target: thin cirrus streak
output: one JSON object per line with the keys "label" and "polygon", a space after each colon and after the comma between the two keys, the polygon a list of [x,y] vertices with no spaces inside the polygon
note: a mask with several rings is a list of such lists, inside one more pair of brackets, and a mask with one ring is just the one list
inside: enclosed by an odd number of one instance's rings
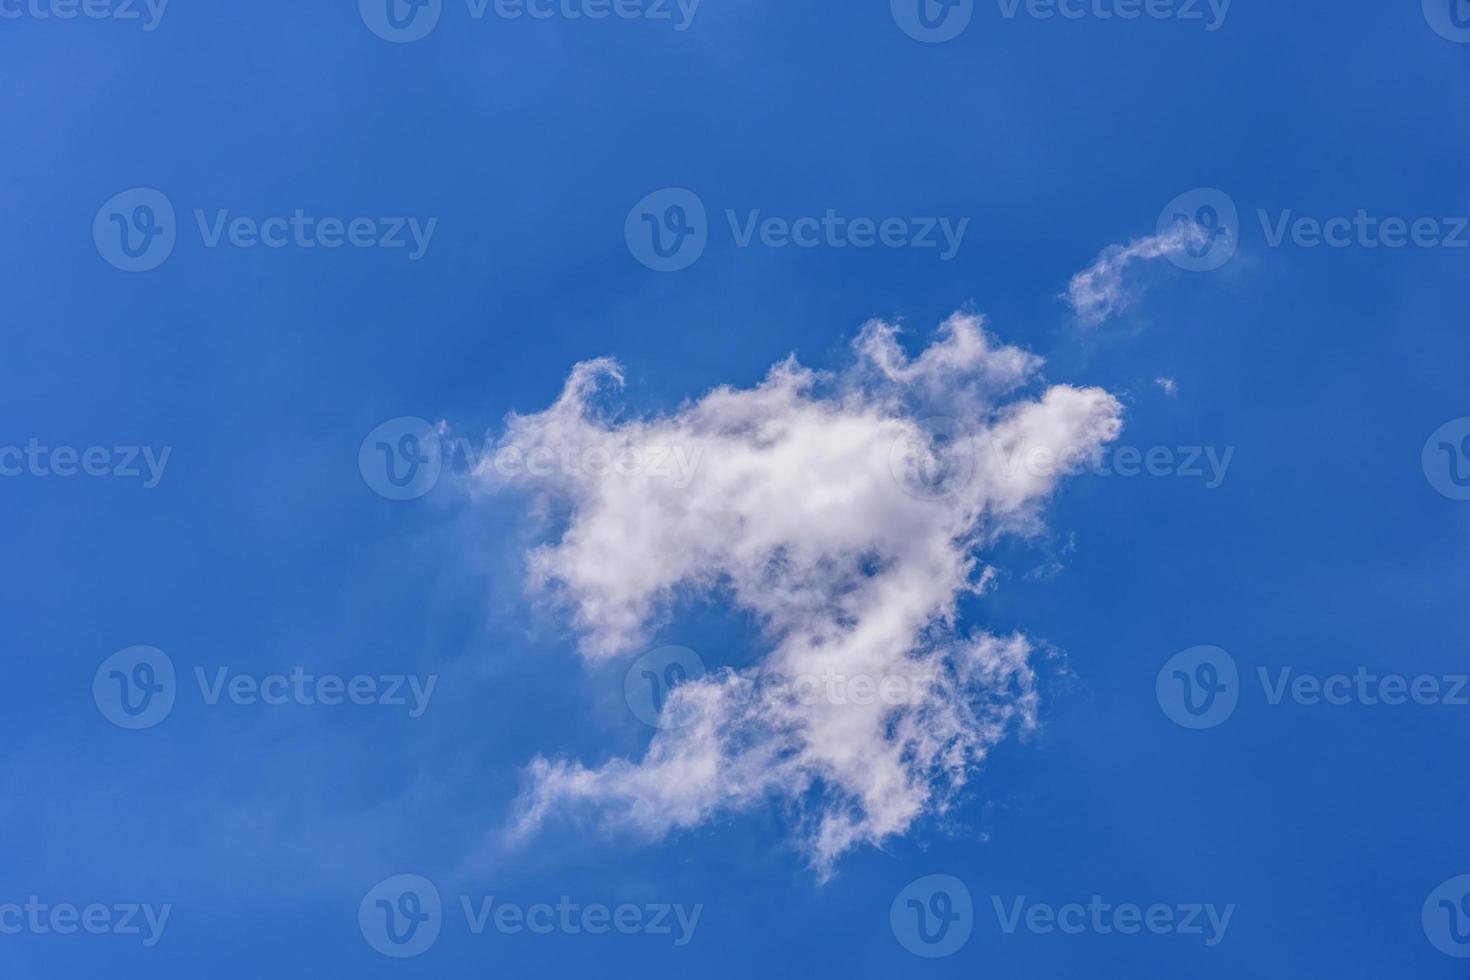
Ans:
{"label": "thin cirrus streak", "polygon": [[[1014,464],[1035,447],[1084,453],[1114,439],[1121,430],[1121,405],[1102,389],[1038,385],[1039,357],[994,342],[978,315],[954,314],[918,358],[903,353],[895,326],[874,320],[861,330],[852,367],[835,374],[815,374],[788,357],[752,389],[721,387],[667,415],[617,422],[605,420],[595,406],[602,388],[623,384],[616,361],[578,363],[557,402],[542,413],[512,417],[498,448],[680,446],[699,464],[687,483],[642,470],[611,478],[576,470],[534,475],[480,466],[479,481],[548,495],[567,509],[566,528],[528,556],[531,585],[565,603],[589,660],[638,654],[670,614],[676,592],[716,594],[762,624],[762,647],[746,669],[724,670],[676,686],[664,706],[679,722],[659,729],[641,759],[619,758],[592,768],[572,759],[536,757],[508,835],[521,840],[555,815],[591,815],[605,826],[654,837],[773,800],[791,806],[795,838],[820,876],[827,877],[845,851],[907,832],[921,816],[943,812],[986,754],[1011,731],[1035,727],[1038,699],[1030,640],[962,628],[956,603],[990,582],[977,551],[998,533],[1035,531],[1058,474]],[[924,678],[894,699],[797,698],[784,681],[823,675]],[[945,465],[921,421],[938,415],[957,421],[968,445],[964,475],[938,493],[912,478]]]}
{"label": "thin cirrus streak", "polygon": [[1069,284],[1066,299],[1075,312],[1080,323],[1086,326],[1098,326],[1130,305],[1133,296],[1124,281],[1124,274],[1132,263],[1179,255],[1191,248],[1210,245],[1214,240],[1209,231],[1196,223],[1181,221],[1166,232],[1133,240],[1126,245],[1115,244],[1107,246],[1090,267],[1074,275]]}

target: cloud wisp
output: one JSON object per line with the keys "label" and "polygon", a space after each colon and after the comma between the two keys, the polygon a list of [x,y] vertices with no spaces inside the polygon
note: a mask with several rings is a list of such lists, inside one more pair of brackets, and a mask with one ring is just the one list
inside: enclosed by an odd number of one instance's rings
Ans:
{"label": "cloud wisp", "polygon": [[1123,279],[1129,266],[1137,262],[1182,255],[1191,249],[1212,245],[1214,237],[1209,230],[1196,223],[1180,221],[1167,232],[1134,240],[1125,245],[1116,244],[1108,246],[1090,267],[1072,277],[1065,297],[1074,310],[1080,323],[1094,328],[1128,307],[1135,297]]}
{"label": "cloud wisp", "polygon": [[[846,851],[905,833],[923,816],[943,812],[997,741],[1036,724],[1037,695],[1032,643],[1022,634],[994,635],[958,622],[957,603],[990,581],[979,551],[1001,533],[1034,531],[1059,475],[1014,464],[1031,451],[1087,452],[1116,438],[1121,428],[1121,404],[1103,389],[1040,385],[1040,358],[994,341],[978,316],[956,314],[944,323],[931,346],[911,359],[898,343],[896,326],[874,321],[855,340],[855,364],[836,374],[815,373],[788,357],[753,388],[720,387],[666,415],[617,422],[598,409],[608,388],[623,384],[612,360],[586,361],[574,367],[559,399],[543,413],[511,417],[499,447],[527,452],[539,446],[602,447],[610,463],[605,471],[477,472],[483,484],[529,492],[564,520],[528,558],[530,585],[566,608],[588,659],[632,657],[645,650],[681,595],[713,595],[752,615],[761,626],[761,646],[741,669],[725,669],[674,687],[662,709],[668,717],[640,759],[617,758],[593,768],[568,758],[532,759],[510,835],[524,838],[549,820],[570,815],[652,838],[774,801],[788,808],[798,845],[824,878]],[[618,455],[646,446],[678,446],[699,463],[688,481],[661,478],[644,467],[617,472]],[[826,694],[814,697],[797,682],[827,677]],[[861,697],[861,683],[893,695]]]}

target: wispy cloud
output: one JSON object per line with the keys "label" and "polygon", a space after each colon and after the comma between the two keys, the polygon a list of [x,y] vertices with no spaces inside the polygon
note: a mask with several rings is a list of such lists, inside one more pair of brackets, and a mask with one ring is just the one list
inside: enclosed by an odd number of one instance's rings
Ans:
{"label": "wispy cloud", "polygon": [[[679,722],[657,732],[642,759],[616,759],[593,768],[571,759],[536,758],[531,764],[512,835],[528,835],[556,814],[588,814],[608,825],[656,837],[773,799],[792,806],[801,846],[823,876],[844,851],[906,832],[923,815],[942,811],[996,742],[1036,723],[1036,681],[1028,638],[965,630],[957,621],[956,602],[988,581],[976,550],[999,532],[1033,530],[1058,476],[1013,463],[1031,450],[1088,451],[1119,434],[1121,405],[1103,389],[1054,385],[1026,398],[1017,392],[1035,382],[1041,359],[992,340],[979,317],[956,314],[923,353],[911,360],[899,347],[893,325],[871,322],[855,343],[856,365],[837,375],[818,375],[787,358],[753,389],[722,387],[666,416],[610,422],[596,408],[604,389],[623,381],[614,361],[577,364],[557,402],[541,414],[513,417],[500,446],[528,450],[543,445],[680,446],[699,464],[687,483],[636,470],[613,479],[576,471],[507,476],[487,466],[479,475],[485,483],[523,487],[566,509],[565,529],[529,556],[532,583],[566,603],[588,659],[641,653],[679,594],[712,593],[753,614],[763,626],[762,647],[743,669],[727,669],[676,687],[663,710]],[[796,678],[925,678],[895,698],[799,698],[789,685]],[[920,419],[946,415],[943,439]]]}
{"label": "wispy cloud", "polygon": [[1088,326],[1097,326],[1129,305],[1134,297],[1123,278],[1130,264],[1181,254],[1191,247],[1210,244],[1213,240],[1209,231],[1194,223],[1179,222],[1167,233],[1137,239],[1126,245],[1113,244],[1102,252],[1092,266],[1072,276],[1066,296],[1081,323]]}

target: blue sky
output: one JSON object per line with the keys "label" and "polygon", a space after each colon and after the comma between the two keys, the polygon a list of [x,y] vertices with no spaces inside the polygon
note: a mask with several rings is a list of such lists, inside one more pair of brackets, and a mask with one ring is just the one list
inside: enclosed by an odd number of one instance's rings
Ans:
{"label": "blue sky", "polygon": [[[0,432],[9,682],[0,688],[0,973],[23,980],[68,975],[413,977],[503,974],[1075,976],[1464,976],[1467,793],[1453,768],[1470,707],[1450,703],[1465,659],[1470,411],[1464,314],[1468,58],[1464,4],[1200,4],[1124,20],[1089,2],[1075,19],[978,1],[954,38],[926,44],[916,7],[704,2],[660,16],[511,18],[446,0],[423,38],[397,44],[371,3],[88,8],[122,16],[59,18],[60,0],[0,3],[8,155],[0,173],[7,336]],[[749,390],[789,354],[832,376],[798,406],[893,429],[948,410],[979,430],[1058,387],[1097,394],[1090,418],[1122,424],[1099,445],[1164,450],[1156,476],[1094,466],[1036,489],[1026,512],[981,522],[985,591],[954,595],[956,619],[933,663],[986,636],[1029,638],[1035,725],[1009,690],[980,689],[1017,714],[964,765],[964,786],[898,766],[928,800],[896,830],[814,863],[811,815],[851,805],[838,776],[735,798],[722,770],[713,802],[669,828],[683,784],[656,780],[639,818],[617,819],[606,785],[571,807],[528,768],[537,757],[598,768],[678,741],[641,720],[624,695],[629,664],[668,645],[693,650],[710,675],[771,668],[778,645],[753,604],[717,586],[750,571],[725,555],[682,578],[670,605],[620,633],[603,602],[689,548],[738,547],[675,517],[681,501],[733,499],[714,479],[744,437],[714,443],[687,494],[521,485],[449,459],[432,489],[400,501],[371,467],[384,420],[424,419],[381,439],[402,465],[425,448],[516,444],[507,413],[544,420],[578,361],[615,356],[624,382],[596,423],[618,436],[662,418],[665,449],[681,446],[692,404],[720,385]],[[983,318],[993,357],[1013,346],[1044,360],[975,407],[963,371],[912,400],[935,329],[954,313]],[[636,908],[628,934],[471,928],[461,907],[557,905]],[[813,453],[754,472],[769,520],[853,481]],[[782,246],[780,228],[740,241],[751,221],[823,217],[899,221],[893,244]],[[1204,932],[1026,926],[1094,895],[1104,904],[1198,915]],[[403,916],[401,874],[430,880],[443,903],[436,940],[374,948],[381,896]],[[704,208],[699,255],[678,271],[650,269],[643,213],[670,228],[670,187]],[[1236,669],[1229,717],[1195,715],[1169,692],[1206,677],[1170,658],[1206,645]],[[1437,703],[1381,704],[1355,684],[1340,704],[1312,703],[1311,681],[1360,674],[1434,679]],[[900,325],[906,380],[873,379],[851,345],[871,320]],[[167,687],[167,717],[139,719],[108,699],[119,678]],[[97,936],[28,921],[31,896],[49,908],[101,906]],[[1223,238],[1200,239],[1199,188],[1222,191],[1239,216]],[[1068,284],[1091,268],[1105,298],[1100,321],[1073,308]],[[131,904],[170,912],[152,945],[119,924]],[[343,681],[334,705],[294,693],[296,667]],[[508,832],[540,787],[552,813],[521,839]],[[929,943],[908,902],[960,916]],[[1208,448],[1229,461],[1217,481],[1177,473]],[[525,556],[547,545],[562,578],[538,587]],[[939,520],[882,473],[896,515]],[[597,529],[629,530],[627,550],[577,550]],[[884,581],[879,547],[848,588]],[[155,268],[128,272],[120,228]],[[1427,244],[1382,244],[1396,218]],[[1342,248],[1320,243],[1303,219],[1335,225]],[[1190,247],[1225,264],[1189,272]],[[938,248],[913,246],[931,217]],[[1205,907],[1230,916],[1212,938]],[[681,938],[675,907],[699,916]]]}

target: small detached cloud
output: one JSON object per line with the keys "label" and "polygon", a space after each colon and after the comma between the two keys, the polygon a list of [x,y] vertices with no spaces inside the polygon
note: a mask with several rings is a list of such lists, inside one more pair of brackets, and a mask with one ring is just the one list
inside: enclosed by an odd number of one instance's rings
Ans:
{"label": "small detached cloud", "polygon": [[[511,417],[498,449],[528,454],[540,447],[602,447],[625,468],[512,471],[484,465],[476,476],[483,485],[526,492],[558,517],[554,532],[528,556],[530,587],[565,607],[588,660],[630,659],[645,650],[679,598],[700,594],[728,602],[761,623],[761,640],[740,667],[678,684],[663,704],[664,720],[643,756],[588,764],[572,758],[532,759],[509,836],[522,840],[550,820],[571,816],[651,839],[774,802],[787,808],[796,844],[823,878],[855,846],[881,844],[948,806],[998,741],[1037,724],[1038,695],[1031,639],[963,627],[957,603],[994,583],[979,554],[998,534],[1035,532],[1063,469],[1017,465],[1038,451],[1057,457],[1088,453],[1119,436],[1122,410],[1117,398],[1098,388],[1039,384],[1040,358],[995,341],[978,315],[955,314],[916,358],[904,353],[894,324],[869,322],[854,343],[855,364],[837,374],[817,374],[788,357],[752,388],[720,387],[666,415],[614,420],[596,407],[623,379],[615,361],[594,359],[574,366],[558,401],[541,413]],[[635,461],[651,447],[676,449],[695,465],[679,479]]]}
{"label": "small detached cloud", "polygon": [[1155,379],[1155,383],[1162,389],[1165,394],[1171,397],[1177,397],[1178,387],[1176,380],[1172,378],[1162,376]]}
{"label": "small detached cloud", "polygon": [[1074,310],[1079,321],[1086,326],[1095,327],[1128,307],[1135,297],[1123,279],[1126,272],[1133,263],[1180,255],[1191,248],[1210,245],[1213,241],[1210,231],[1193,222],[1178,222],[1166,233],[1137,239],[1126,245],[1113,244],[1102,252],[1092,266],[1072,277],[1065,297]]}

